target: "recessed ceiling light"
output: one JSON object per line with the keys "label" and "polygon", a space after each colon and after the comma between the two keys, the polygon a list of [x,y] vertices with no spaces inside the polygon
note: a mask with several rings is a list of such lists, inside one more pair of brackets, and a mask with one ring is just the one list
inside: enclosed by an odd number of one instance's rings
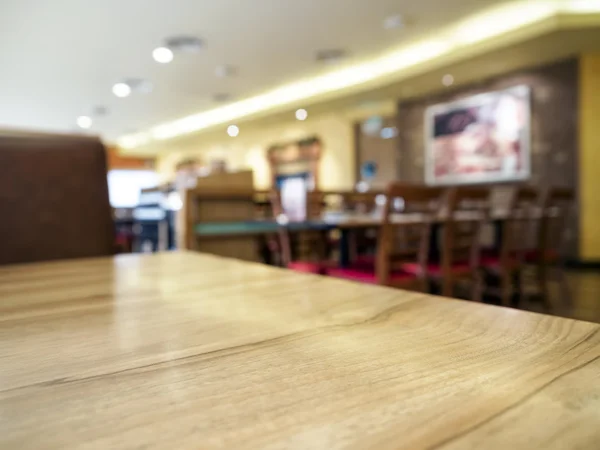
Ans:
{"label": "recessed ceiling light", "polygon": [[400,29],[404,27],[405,23],[403,17],[400,15],[393,15],[384,19],[383,23],[383,27],[387,30],[391,30]]}
{"label": "recessed ceiling light", "polygon": [[347,55],[345,50],[341,49],[325,49],[317,51],[316,55],[316,59],[318,62],[329,63],[337,63]]}
{"label": "recessed ceiling light", "polygon": [[89,129],[92,125],[92,119],[88,116],[79,116],[76,121],[77,124],[80,128],[85,129]]}
{"label": "recessed ceiling light", "polygon": [[165,64],[170,62],[172,61],[174,56],[172,50],[166,47],[159,47],[155,49],[154,48],[152,55],[155,61],[159,63]]}
{"label": "recessed ceiling light", "polygon": [[295,114],[296,119],[302,121],[306,120],[308,116],[308,114],[306,110],[304,109],[298,109]]}
{"label": "recessed ceiling light", "polygon": [[235,125],[230,125],[227,129],[227,133],[230,137],[234,137],[238,136],[239,132],[239,128]]}
{"label": "recessed ceiling light", "polygon": [[343,90],[386,77],[405,78],[410,75],[412,70],[417,68],[421,71],[421,65],[441,57],[452,55],[475,43],[482,43],[520,29],[542,23],[548,19],[558,17],[566,9],[553,2],[534,2],[522,0],[501,8],[493,7],[469,16],[461,22],[436,31],[428,37],[399,47],[372,59],[310,78],[295,81],[238,101],[203,111],[172,121],[160,124],[152,128],[133,135],[122,136],[118,141],[120,145],[126,148],[140,147],[154,141],[160,141],[221,125],[231,123],[254,114],[267,112],[297,102],[315,99],[327,94],[342,93]]}
{"label": "recessed ceiling light", "polygon": [[129,96],[131,93],[131,88],[128,84],[121,82],[117,83],[113,86],[112,90],[115,96],[122,98]]}
{"label": "recessed ceiling light", "polygon": [[450,74],[447,74],[443,76],[442,80],[442,84],[447,87],[453,85],[454,81],[454,77]]}
{"label": "recessed ceiling light", "polygon": [[229,65],[220,65],[215,68],[215,75],[220,78],[224,78],[229,77],[234,75],[236,71],[235,68]]}

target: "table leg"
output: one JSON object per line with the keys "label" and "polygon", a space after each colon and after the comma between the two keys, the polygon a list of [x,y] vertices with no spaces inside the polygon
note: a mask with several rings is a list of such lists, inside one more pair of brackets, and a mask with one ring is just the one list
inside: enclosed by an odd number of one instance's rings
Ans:
{"label": "table leg", "polygon": [[437,262],[441,261],[441,251],[443,239],[442,232],[443,234],[443,226],[437,222],[432,225],[429,243],[428,262]]}
{"label": "table leg", "polygon": [[340,232],[339,249],[339,264],[341,268],[346,268],[350,266],[350,230],[341,228]]}

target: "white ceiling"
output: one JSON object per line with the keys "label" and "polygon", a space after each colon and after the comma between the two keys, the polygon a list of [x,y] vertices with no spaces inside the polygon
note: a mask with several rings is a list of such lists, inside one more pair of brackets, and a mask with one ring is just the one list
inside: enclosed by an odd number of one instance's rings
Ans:
{"label": "white ceiling", "polygon": [[[237,100],[278,85],[332,69],[315,62],[315,52],[320,49],[343,48],[351,55],[350,61],[369,58],[492,5],[505,4],[508,0],[170,0],[0,0],[0,127],[19,127],[74,132],[76,116],[91,113],[93,106],[102,105],[109,109],[109,115],[94,120],[93,131],[109,139],[151,127],[160,123],[217,106],[212,97],[218,93],[229,93]],[[199,54],[177,55],[171,64],[161,65],[152,61],[151,52],[165,37],[184,34],[201,37],[207,45]],[[154,84],[154,92],[118,100],[110,90],[114,83],[130,77],[146,78]],[[403,30],[385,31],[381,22],[391,14],[402,14],[408,23]],[[236,77],[222,79],[215,76],[215,66],[228,64],[238,68]]]}

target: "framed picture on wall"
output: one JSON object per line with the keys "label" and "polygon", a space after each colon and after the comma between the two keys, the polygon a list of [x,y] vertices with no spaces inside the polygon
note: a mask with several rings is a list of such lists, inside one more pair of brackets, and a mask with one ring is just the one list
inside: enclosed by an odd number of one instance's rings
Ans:
{"label": "framed picture on wall", "polygon": [[530,176],[530,161],[531,91],[528,86],[521,85],[502,90],[473,96],[447,103],[430,106],[425,113],[425,141],[426,145],[425,166],[425,182],[430,185],[451,185],[502,182],[524,180]]}

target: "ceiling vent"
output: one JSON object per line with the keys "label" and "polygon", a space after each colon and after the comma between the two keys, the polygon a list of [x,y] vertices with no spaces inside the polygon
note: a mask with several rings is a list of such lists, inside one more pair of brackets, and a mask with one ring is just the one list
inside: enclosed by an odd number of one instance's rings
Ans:
{"label": "ceiling vent", "polygon": [[190,36],[176,36],[165,39],[165,46],[172,50],[173,52],[182,53],[196,53],[200,51],[204,46],[204,42],[200,39],[196,37]]}

